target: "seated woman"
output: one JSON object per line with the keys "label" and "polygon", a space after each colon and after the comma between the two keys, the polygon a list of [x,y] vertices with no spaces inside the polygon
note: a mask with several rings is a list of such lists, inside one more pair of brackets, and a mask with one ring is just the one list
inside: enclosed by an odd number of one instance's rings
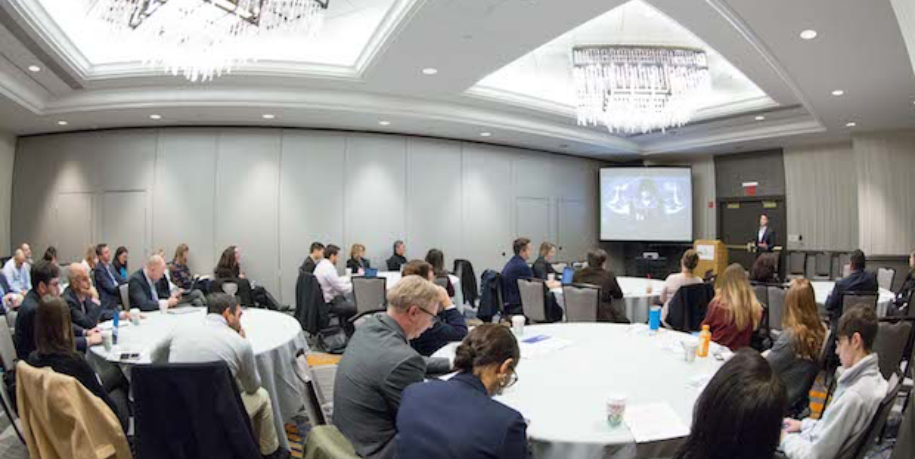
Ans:
{"label": "seated woman", "polygon": [[483,324],[474,329],[456,350],[454,366],[459,373],[448,381],[434,380],[409,386],[403,393],[397,416],[397,445],[400,459],[462,459],[469,458],[524,459],[530,457],[527,442],[525,420],[519,412],[490,398],[517,382],[515,369],[520,361],[520,351],[517,341],[509,328],[496,324]]}
{"label": "seated woman", "polygon": [[46,296],[40,302],[36,312],[35,327],[36,350],[29,355],[26,360],[29,365],[37,368],[50,367],[56,372],[74,377],[93,394],[103,400],[118,418],[125,432],[127,431],[129,415],[126,391],[121,387],[116,388],[109,393],[105,391],[98,377],[81,354],[76,351],[68,304],[61,297]]}
{"label": "seated woman", "polygon": [[758,256],[751,269],[750,275],[750,279],[755,282],[766,283],[773,283],[778,281],[778,273],[777,268],[778,254],[768,253],[763,253]]}
{"label": "seated woman", "polygon": [[772,459],[779,444],[782,424],[782,417],[786,404],[786,390],[767,362],[756,351],[748,349],[739,352],[719,369],[695,403],[691,432],[675,455],[673,459]]}
{"label": "seated woman", "polygon": [[[442,290],[442,295],[440,299],[439,311],[434,320],[432,326],[418,337],[410,341],[410,345],[421,355],[428,357],[450,342],[461,341],[467,335],[468,329],[466,322],[460,312],[452,302],[446,291]],[[417,275],[431,281],[435,279],[435,274],[432,265],[420,260],[413,260],[404,265],[402,273],[403,276]]]}
{"label": "seated woman", "polygon": [[793,281],[787,293],[782,326],[782,332],[771,350],[764,354],[788,390],[789,414],[798,414],[806,408],[809,390],[819,370],[818,359],[826,337],[826,328],[820,319],[813,288],[807,279],[798,279]]}
{"label": "seated woman", "polygon": [[661,315],[661,320],[666,324],[670,301],[681,287],[689,285],[699,284],[703,282],[701,278],[695,275],[694,271],[698,264],[699,260],[698,254],[694,249],[690,249],[685,252],[681,258],[681,272],[669,275],[666,280],[660,292],[660,300],[663,305]]}
{"label": "seated woman", "polygon": [[734,263],[727,267],[717,281],[715,296],[709,304],[706,317],[701,325],[708,325],[712,334],[712,341],[720,345],[725,346],[734,351],[750,345],[753,333],[758,326],[762,318],[762,307],[749,283],[746,272],[741,265]]}
{"label": "seated woman", "polygon": [[168,264],[169,274],[169,280],[179,288],[184,290],[188,290],[192,287],[193,279],[188,266],[189,248],[187,244],[181,243],[176,249],[172,262]]}
{"label": "seated woman", "polygon": [[120,277],[120,281],[125,281],[129,278],[128,259],[129,252],[125,246],[121,246],[116,249],[114,258],[112,262],[112,266],[114,269],[116,274]]}
{"label": "seated woman", "polygon": [[445,287],[449,296],[453,298],[455,295],[455,291],[447,272],[444,268],[444,255],[442,251],[434,248],[429,250],[424,260],[432,266],[434,273],[434,279],[443,279],[447,282]]}
{"label": "seated woman", "polygon": [[351,257],[347,262],[346,267],[352,271],[352,274],[360,274],[364,273],[366,269],[371,268],[369,260],[365,258],[366,247],[361,244],[357,243],[352,245],[351,250]]}
{"label": "seated woman", "polygon": [[556,271],[552,268],[552,260],[556,253],[556,246],[549,242],[544,241],[541,245],[539,251],[539,256],[533,264],[532,269],[534,277],[545,280],[548,280],[550,274],[557,275]]}
{"label": "seated woman", "polygon": [[894,303],[896,311],[900,311],[908,307],[911,307],[908,302],[910,297],[915,290],[915,249],[910,253],[909,262],[910,270],[905,277],[901,288],[897,294]]}
{"label": "seated woman", "polygon": [[282,311],[289,310],[288,306],[280,305],[268,291],[262,286],[254,286],[252,281],[248,280],[240,266],[241,250],[235,245],[228,247],[224,250],[214,271],[215,279],[213,285],[220,286],[226,282],[236,283],[238,287],[237,296],[242,306],[253,306]]}
{"label": "seated woman", "polygon": [[52,246],[49,246],[44,254],[43,259],[50,262],[54,264],[58,264],[58,253],[56,247]]}

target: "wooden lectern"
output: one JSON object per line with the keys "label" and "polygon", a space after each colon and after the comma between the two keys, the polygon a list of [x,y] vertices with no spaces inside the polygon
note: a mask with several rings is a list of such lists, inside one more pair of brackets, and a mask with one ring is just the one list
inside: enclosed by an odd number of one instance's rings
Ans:
{"label": "wooden lectern", "polygon": [[699,262],[697,268],[693,271],[697,276],[704,277],[706,273],[710,270],[717,276],[724,272],[728,265],[728,250],[725,244],[719,240],[696,240],[694,243],[694,249],[699,253]]}

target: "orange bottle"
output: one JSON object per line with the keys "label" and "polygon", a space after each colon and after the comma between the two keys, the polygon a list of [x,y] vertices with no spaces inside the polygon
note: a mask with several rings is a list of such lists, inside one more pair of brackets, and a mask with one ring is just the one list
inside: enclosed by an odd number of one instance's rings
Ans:
{"label": "orange bottle", "polygon": [[699,335],[699,345],[697,351],[697,356],[703,358],[708,356],[711,338],[711,334],[708,325],[703,325],[702,330]]}

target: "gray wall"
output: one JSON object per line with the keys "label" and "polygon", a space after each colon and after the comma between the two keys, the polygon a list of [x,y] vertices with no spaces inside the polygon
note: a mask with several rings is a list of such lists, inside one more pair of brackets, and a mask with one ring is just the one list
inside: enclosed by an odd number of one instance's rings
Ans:
{"label": "gray wall", "polygon": [[785,195],[785,176],[782,153],[781,149],[719,156],[714,158],[716,193],[718,199],[744,197],[744,189],[742,184],[748,182],[758,182],[756,195],[763,196]]}
{"label": "gray wall", "polygon": [[915,247],[915,181],[912,176],[915,171],[915,131],[860,135],[853,137],[854,165],[857,175],[857,199],[858,203],[860,246],[868,255],[906,255]]}
{"label": "gray wall", "polygon": [[297,270],[312,240],[338,244],[347,252],[352,242],[364,243],[373,265],[381,266],[396,238],[406,240],[409,257],[422,257],[431,246],[444,250],[449,266],[454,258],[470,258],[478,274],[487,268],[500,268],[511,254],[511,240],[518,235],[530,236],[536,245],[546,238],[563,246],[558,259],[578,259],[597,242],[597,162],[524,150],[427,138],[318,131],[244,128],[163,128],[79,133],[21,138],[17,147],[14,178],[12,240],[31,242],[38,252],[50,244],[57,245],[63,262],[81,259],[86,245],[101,241],[130,248],[132,270],[155,249],[164,248],[169,259],[177,243],[186,242],[191,246],[191,269],[197,273],[209,273],[223,248],[232,244],[241,246],[244,270],[254,279],[292,304]]}
{"label": "gray wall", "polygon": [[16,137],[10,134],[0,132],[0,257],[11,253],[11,248],[12,242],[10,238],[11,203],[13,182],[13,174],[15,154]]}

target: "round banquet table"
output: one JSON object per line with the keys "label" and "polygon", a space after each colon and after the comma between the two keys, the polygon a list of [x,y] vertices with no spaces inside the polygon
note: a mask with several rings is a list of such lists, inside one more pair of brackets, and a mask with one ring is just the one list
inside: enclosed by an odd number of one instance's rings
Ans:
{"label": "round banquet table", "polygon": [[[300,323],[290,316],[269,310],[249,308],[244,311],[242,322],[247,338],[251,342],[262,386],[270,396],[278,439],[283,448],[290,449],[285,433],[284,423],[300,412],[304,401],[301,385],[294,372],[296,352],[308,348]],[[119,363],[125,375],[129,377],[129,365],[150,363],[150,352],[157,343],[166,337],[168,333],[186,324],[202,321],[205,315],[205,308],[188,308],[194,311],[177,314],[172,313],[148,312],[138,326],[133,326],[128,320],[120,321],[118,347],[121,351],[140,352],[140,360],[129,364]],[[108,353],[102,345],[92,346],[88,358],[97,366],[107,359]],[[111,321],[100,324],[101,329],[111,329]]]}
{"label": "round banquet table", "polygon": [[[630,277],[618,277],[617,280],[623,292],[624,296],[622,300],[625,304],[626,315],[632,323],[648,323],[649,308],[654,304],[660,302],[660,294],[661,290],[664,285],[663,281],[651,279]],[[561,288],[550,289],[554,295],[559,306],[564,308],[563,293]],[[651,288],[651,293],[647,293],[649,285]]]}
{"label": "round banquet table", "polygon": [[[630,458],[671,457],[683,440],[682,436],[666,440],[637,444],[625,423],[621,427],[611,428],[606,421],[605,400],[609,394],[624,394],[627,398],[627,411],[636,406],[659,402],[668,404],[685,427],[691,426],[693,407],[703,387],[722,364],[714,358],[696,358],[694,362],[685,361],[680,341],[697,340],[692,335],[661,329],[657,335],[649,335],[644,324],[575,323],[526,326],[521,340],[543,334],[569,342],[566,347],[547,353],[532,355],[522,342],[522,359],[517,368],[518,383],[496,399],[520,412],[529,423],[528,430],[535,459],[595,458]],[[453,358],[456,342],[438,351],[435,356]]]}
{"label": "round banquet table", "polygon": [[[463,312],[464,304],[460,278],[452,274],[448,275],[454,289],[455,295],[453,298],[453,303]],[[377,274],[378,277],[384,277],[386,280],[386,288],[389,289],[393,288],[402,278],[402,273],[399,271],[379,271]],[[345,279],[351,281],[351,276],[341,276]]]}
{"label": "round banquet table", "polygon": [[[811,285],[814,289],[816,301],[821,308],[824,308],[827,300],[834,288],[836,282],[830,281],[810,281]],[[879,291],[879,295],[876,312],[878,317],[885,317],[889,306],[895,298],[895,295],[889,290],[881,288]]]}

